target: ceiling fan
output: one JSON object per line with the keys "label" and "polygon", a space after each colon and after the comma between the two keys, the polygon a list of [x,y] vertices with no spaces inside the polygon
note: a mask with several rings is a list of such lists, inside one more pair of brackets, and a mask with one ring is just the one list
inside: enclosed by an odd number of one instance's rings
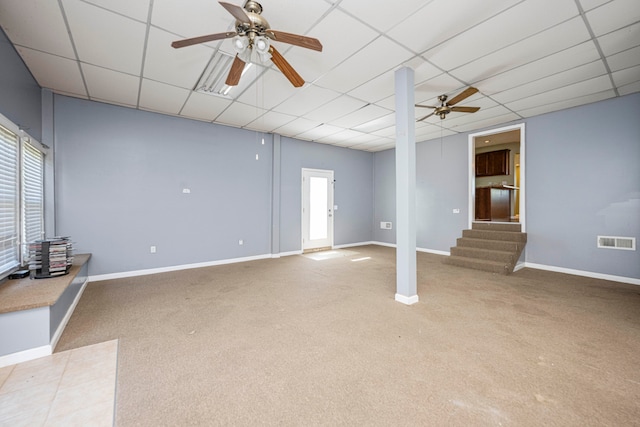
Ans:
{"label": "ceiling fan", "polygon": [[438,115],[442,120],[451,112],[476,113],[481,107],[476,107],[454,106],[457,103],[478,92],[478,88],[470,87],[457,95],[447,102],[448,96],[443,94],[439,96],[440,106],[431,106],[416,104],[415,107],[430,108],[434,109],[431,113],[417,120],[418,121],[422,121],[433,115]]}
{"label": "ceiling fan", "polygon": [[276,48],[270,44],[272,40],[302,47],[322,52],[322,44],[317,39],[300,35],[288,33],[271,29],[265,18],[261,16],[263,9],[257,1],[247,0],[243,8],[236,5],[220,1],[219,3],[236,19],[235,26],[235,31],[206,35],[182,40],[175,41],[170,45],[175,48],[179,48],[222,39],[233,38],[233,47],[237,53],[232,64],[225,83],[229,86],[234,86],[238,84],[246,63],[254,63],[266,65],[273,63],[296,88],[304,85],[305,81],[284,58]]}

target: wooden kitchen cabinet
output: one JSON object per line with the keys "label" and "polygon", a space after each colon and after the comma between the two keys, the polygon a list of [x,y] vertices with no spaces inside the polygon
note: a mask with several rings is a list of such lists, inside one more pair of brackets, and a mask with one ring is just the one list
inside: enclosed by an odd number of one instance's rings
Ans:
{"label": "wooden kitchen cabinet", "polygon": [[511,209],[511,189],[496,187],[480,187],[476,188],[475,201],[475,219],[481,221],[510,221]]}
{"label": "wooden kitchen cabinet", "polygon": [[489,152],[480,153],[476,154],[476,177],[502,175],[509,175],[510,152],[509,148],[508,149],[500,150]]}

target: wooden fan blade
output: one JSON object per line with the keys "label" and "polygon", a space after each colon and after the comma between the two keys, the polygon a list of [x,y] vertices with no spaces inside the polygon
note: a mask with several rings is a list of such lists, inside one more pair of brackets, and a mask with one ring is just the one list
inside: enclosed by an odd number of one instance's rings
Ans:
{"label": "wooden fan blade", "polygon": [[219,33],[202,36],[186,39],[181,40],[172,42],[171,46],[174,48],[180,48],[193,45],[221,39],[224,39],[236,36],[238,34],[235,32],[228,32],[226,33]]}
{"label": "wooden fan blade", "polygon": [[450,108],[451,111],[454,112],[473,113],[477,112],[480,108],[481,107],[467,107],[461,106],[455,107],[455,106]]}
{"label": "wooden fan blade", "polygon": [[273,30],[268,30],[267,35],[277,41],[294,45],[318,51],[322,51],[323,47],[320,41],[314,38]]}
{"label": "wooden fan blade", "polygon": [[418,122],[421,121],[422,121],[430,117],[436,113],[434,112],[431,113],[417,120]]}
{"label": "wooden fan blade", "polygon": [[415,104],[415,107],[427,108],[431,108],[434,109],[439,107],[434,106],[430,106],[418,104]]}
{"label": "wooden fan blade", "polygon": [[302,78],[284,58],[276,49],[275,47],[271,46],[269,50],[272,56],[271,59],[276,66],[287,78],[293,85],[295,87],[299,87],[303,86],[305,82]]}
{"label": "wooden fan blade", "polygon": [[231,14],[239,21],[248,24],[252,24],[250,19],[243,8],[239,6],[232,4],[220,1],[219,3]]}
{"label": "wooden fan blade", "polygon": [[459,94],[447,102],[447,105],[451,106],[474,94],[479,90],[473,87],[469,87]]}
{"label": "wooden fan blade", "polygon": [[236,86],[239,82],[241,76],[245,66],[245,62],[236,55],[233,62],[227,77],[225,84],[229,86]]}

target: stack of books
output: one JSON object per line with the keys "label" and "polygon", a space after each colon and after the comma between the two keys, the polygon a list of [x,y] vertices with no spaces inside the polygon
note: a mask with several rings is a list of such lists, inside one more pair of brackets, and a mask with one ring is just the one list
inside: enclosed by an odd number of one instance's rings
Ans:
{"label": "stack of books", "polygon": [[54,237],[54,238],[35,241],[29,244],[29,256],[30,254],[29,268],[32,278],[46,278],[64,275],[68,273],[73,261],[72,250],[72,244],[68,237]]}

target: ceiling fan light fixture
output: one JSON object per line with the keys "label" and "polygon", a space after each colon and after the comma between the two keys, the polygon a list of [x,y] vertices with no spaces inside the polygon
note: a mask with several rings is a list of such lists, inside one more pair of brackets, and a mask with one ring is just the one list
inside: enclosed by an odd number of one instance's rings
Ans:
{"label": "ceiling fan light fixture", "polygon": [[249,45],[249,40],[245,37],[239,36],[237,36],[233,38],[233,47],[236,52],[240,55],[246,51]]}

